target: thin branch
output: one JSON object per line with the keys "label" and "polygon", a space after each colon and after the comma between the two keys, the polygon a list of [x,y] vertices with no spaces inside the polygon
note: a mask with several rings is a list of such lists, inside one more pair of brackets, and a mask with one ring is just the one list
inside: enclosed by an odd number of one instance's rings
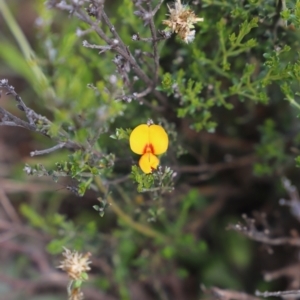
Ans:
{"label": "thin branch", "polygon": [[124,176],[123,177],[117,178],[113,180],[105,180],[105,182],[109,185],[120,185],[118,184],[122,183],[126,181],[130,178],[130,174]]}
{"label": "thin branch", "polygon": [[231,191],[228,187],[225,186],[218,189],[222,191],[221,195],[218,195],[218,196],[214,202],[208,206],[203,210],[200,215],[197,212],[197,218],[193,221],[187,225],[187,230],[190,232],[200,232],[203,228],[212,218],[216,216],[224,206],[229,195],[233,195],[236,191],[235,190]]}
{"label": "thin branch", "polygon": [[103,53],[109,50],[112,50],[112,46],[108,45],[109,46],[104,46],[92,44],[88,43],[85,39],[82,43],[83,46],[87,48],[96,49],[102,50],[98,52],[100,53],[99,54]]}
{"label": "thin branch", "polygon": [[[154,17],[150,1],[147,3],[148,7],[148,12],[139,2],[135,3],[135,4],[139,10],[137,14],[140,15],[145,22],[145,24],[149,25],[149,27],[151,34],[151,38],[148,40],[152,43],[153,49],[153,54],[148,54],[154,61],[154,69],[153,67],[154,79],[153,81],[155,85],[156,84],[158,79],[159,63],[159,58],[157,44],[157,39],[156,30],[153,17]],[[132,37],[138,40],[140,39],[140,38],[138,34],[137,34]],[[150,66],[151,70],[152,66]]]}
{"label": "thin branch", "polygon": [[0,220],[0,229],[7,230],[9,230],[17,234],[21,234],[30,236],[36,239],[43,240],[47,240],[50,238],[44,235],[46,234],[42,234],[36,231],[31,228],[27,227],[26,226],[13,223],[2,220]]}
{"label": "thin branch", "polygon": [[30,156],[32,157],[34,156],[48,154],[53,152],[59,149],[61,149],[65,147],[66,143],[67,142],[63,142],[63,143],[58,144],[50,148],[42,150],[37,150],[30,152]]}
{"label": "thin branch", "polygon": [[107,200],[111,205],[112,210],[113,210],[120,219],[130,227],[135,230],[146,236],[153,238],[157,238],[162,240],[166,240],[166,237],[162,234],[147,226],[139,223],[135,221],[121,209],[116,202],[115,202],[113,197],[109,194],[107,189],[103,184],[101,179],[99,176],[95,176],[94,180],[96,185],[97,185],[98,190],[104,194],[107,195]]}
{"label": "thin branch", "polygon": [[258,300],[260,299],[256,297],[245,293],[232,290],[221,289],[216,287],[213,287],[209,289],[205,289],[204,287],[204,292],[210,294],[211,294],[218,299],[225,300]]}
{"label": "thin branch", "polygon": [[264,292],[256,291],[255,294],[257,296],[266,298],[269,297],[284,297],[289,296],[296,297],[300,296],[300,290],[290,290],[288,291],[284,291],[268,292],[269,291]]}
{"label": "thin branch", "polygon": [[0,202],[4,210],[11,220],[12,221],[17,224],[21,224],[21,220],[18,215],[16,211],[11,203],[9,199],[1,187],[0,188]]}
{"label": "thin branch", "polygon": [[109,28],[114,37],[115,38],[117,39],[121,48],[129,54],[127,55],[131,55],[129,51],[127,46],[126,46],[121,38],[117,32],[115,28],[110,21],[110,20],[106,14],[104,10],[101,11],[101,16],[106,24]]}
{"label": "thin branch", "polygon": [[160,7],[164,1],[165,0],[160,0],[160,1],[153,10],[153,12],[152,10],[153,16],[154,16],[160,8]]}
{"label": "thin branch", "polygon": [[289,245],[293,246],[300,247],[300,238],[288,237],[283,237],[273,238],[269,236],[269,230],[259,231],[256,229],[255,225],[255,221],[256,220],[248,218],[246,215],[242,215],[246,223],[246,225],[238,224],[230,224],[227,228],[227,229],[236,231],[242,234],[255,241],[264,243],[264,244],[276,246],[283,245]]}
{"label": "thin branch", "polygon": [[151,88],[148,88],[143,91],[139,93],[134,93],[130,95],[124,95],[116,96],[115,100],[122,100],[129,103],[129,101],[130,103],[133,99],[138,101],[139,103],[148,107],[155,111],[160,112],[162,112],[166,109],[163,107],[158,105],[154,105],[147,101],[144,97],[153,91]]}
{"label": "thin branch", "polygon": [[[5,232],[7,233],[0,234],[0,244],[1,244],[16,237],[19,234],[12,232]],[[2,249],[2,244],[1,247]]]}
{"label": "thin branch", "polygon": [[[0,185],[4,192],[9,193],[18,193],[22,192],[33,193],[39,193],[53,190],[58,187],[57,186],[52,180],[48,182],[44,180],[36,182],[32,182],[28,181],[26,182],[22,182],[17,180],[13,180],[5,178],[0,178]],[[61,190],[60,192],[64,191],[65,190]]]}
{"label": "thin branch", "polygon": [[99,36],[102,39],[108,44],[108,48],[110,45],[112,48],[111,50],[122,56],[125,60],[129,62],[132,68],[135,73],[147,86],[151,88],[155,97],[162,103],[166,105],[167,104],[167,100],[163,94],[155,90],[155,85],[154,81],[149,78],[149,77],[138,64],[131,53],[128,48],[123,42],[116,31],[114,26],[111,23],[109,19],[104,11],[101,12],[101,15],[106,23],[109,27],[115,38],[118,42],[117,43],[113,40],[109,38],[99,26],[99,24],[91,19],[87,14],[81,10],[77,10],[74,14],[78,17],[83,21],[91,26]]}
{"label": "thin branch", "polygon": [[[7,274],[0,273],[0,278],[1,282],[8,284],[13,290],[17,290],[22,292],[23,298],[27,295],[39,294],[43,290],[60,290],[63,292],[68,282],[67,276],[58,272],[53,270],[35,280],[29,279],[18,279],[5,275]],[[87,299],[94,300],[116,300],[116,298],[105,293],[99,290],[92,287],[82,288],[82,290]]]}
{"label": "thin branch", "polygon": [[20,125],[15,123],[16,122],[8,121],[1,121],[0,124],[0,126],[4,126],[15,127],[20,127],[24,128],[24,127]]}
{"label": "thin branch", "polygon": [[124,101],[129,102],[133,99],[135,100],[138,99],[142,98],[149,94],[151,92],[151,88],[149,87],[143,91],[139,93],[134,93],[131,95],[121,95],[116,97],[116,99],[120,99]]}
{"label": "thin branch", "polygon": [[16,93],[14,87],[9,85],[7,79],[4,79],[0,80],[0,88],[3,88],[7,90],[7,95],[13,95],[18,104],[17,106],[21,111],[25,112],[26,117],[29,123],[29,124],[18,118],[1,108],[0,112],[5,115],[4,116],[4,121],[12,121],[19,125],[20,125],[25,128],[31,128],[31,130],[33,130],[37,131],[36,124],[38,121],[45,125],[49,125],[51,122],[45,117],[38,114],[34,111],[28,107],[26,105],[23,101],[21,97]]}
{"label": "thin branch", "polygon": [[139,99],[140,98],[144,97],[150,93],[151,92],[151,88],[149,87],[142,92],[138,93],[134,93],[135,98]]}
{"label": "thin branch", "polygon": [[[142,37],[137,33],[136,33],[132,35],[132,40],[135,41],[139,41],[151,43],[153,42],[153,37],[147,37],[149,38]],[[156,36],[155,42],[156,41],[161,41],[166,39],[167,37],[162,35],[160,37]],[[160,32],[159,32],[160,34],[162,33]]]}
{"label": "thin branch", "polygon": [[[25,244],[20,242],[6,241],[1,244],[1,247],[2,251],[6,251],[10,253],[18,253],[26,255],[31,261],[35,263],[39,270],[41,274],[48,274],[51,269],[46,253],[44,251],[44,246],[42,247],[37,247],[37,245],[33,245],[29,243]],[[17,234],[16,233],[12,231],[8,231],[13,233]]]}
{"label": "thin branch", "polygon": [[282,277],[288,277],[293,279],[294,280],[300,277],[299,271],[300,265],[300,263],[296,263],[298,264],[293,264],[283,268],[273,271],[268,272],[264,272],[264,280],[267,281],[272,281]]}
{"label": "thin branch", "polygon": [[235,158],[233,160],[212,164],[204,164],[193,166],[172,166],[171,168],[177,172],[186,173],[192,173],[209,172],[213,173],[214,172],[218,172],[223,170],[236,168],[248,166],[253,164],[257,159],[255,155],[252,154],[244,156]]}
{"label": "thin branch", "polygon": [[[28,122],[25,121],[15,116],[9,112],[4,109],[0,107],[0,126],[12,126],[21,127],[31,131],[37,132],[49,138],[48,130],[52,124],[50,120],[43,116],[37,113],[26,105],[23,101],[21,97],[17,94],[13,86],[10,86],[7,79],[2,79],[0,82],[0,88],[4,88],[7,92],[6,95],[12,95],[18,103],[17,106],[21,111],[25,112]],[[59,145],[52,148],[41,151],[36,151],[31,153],[32,156],[37,155],[46,154],[55,150],[60,149],[64,147],[70,150],[75,150],[82,149],[81,145],[75,142],[69,140],[69,134],[62,130],[61,129],[57,136],[59,137],[51,138],[59,143]],[[61,142],[61,139],[65,141],[67,142]]]}
{"label": "thin branch", "polygon": [[285,206],[289,206],[290,208],[291,213],[300,221],[300,200],[299,193],[296,187],[290,183],[292,182],[286,178],[282,178],[282,183],[286,191],[289,195],[289,200],[284,199],[280,199],[279,202],[279,204]]}
{"label": "thin branch", "polygon": [[149,2],[148,4],[150,16],[149,21],[149,27],[151,32],[152,38],[153,52],[155,69],[154,76],[154,83],[156,84],[158,80],[159,64],[159,59],[158,46],[157,39],[156,30],[153,17],[154,16],[153,13],[150,1]]}
{"label": "thin branch", "polygon": [[[129,62],[132,67],[133,70],[138,77],[147,85],[152,87],[153,89],[153,82],[140,67],[136,62],[132,55],[130,54],[129,53],[128,49],[125,51],[119,47],[112,47],[113,52],[114,51],[123,57],[125,60]],[[96,27],[95,30],[98,35],[102,38],[103,37],[99,34],[103,32],[99,27],[98,27]],[[94,27],[94,23],[90,20],[87,23]],[[111,41],[109,39],[108,43],[109,45],[113,45]],[[159,99],[165,99],[163,98],[162,98],[162,94],[160,94]]]}
{"label": "thin branch", "polygon": [[[146,66],[151,73],[155,73],[155,66],[153,66],[153,61],[152,63],[153,58],[153,54],[148,52],[143,52],[139,50],[136,50],[135,53],[135,55],[141,65]],[[152,60],[150,61],[145,58],[149,58]]]}
{"label": "thin branch", "polygon": [[[94,16],[98,19],[95,21],[84,11],[74,4],[70,5],[63,1],[57,3],[54,1],[48,0],[46,5],[50,8],[55,8],[69,12],[84,22],[90,25],[93,30],[97,33],[99,37],[107,43],[107,46],[101,46],[101,52],[105,51],[111,47],[111,50],[115,52],[121,56],[131,65],[132,69],[137,76],[139,78],[149,87],[150,87],[156,99],[166,107],[168,104],[167,98],[159,91],[155,90],[156,86],[156,80],[152,80],[144,71],[139,65],[136,61],[134,57],[131,53],[128,48],[118,34],[115,28],[106,14],[102,6],[96,7],[94,10]],[[113,35],[114,39],[109,38],[105,33],[99,26],[100,21],[101,17],[103,19],[104,23],[106,23]],[[160,1],[153,11],[151,12],[152,18],[158,10],[161,5],[163,1]],[[156,64],[158,61],[158,56],[156,56]],[[163,37],[166,35],[160,33]],[[154,41],[155,43],[158,41]]]}
{"label": "thin branch", "polygon": [[12,126],[21,127],[27,129],[31,131],[36,131],[36,127],[32,125],[13,115],[11,113],[0,107],[0,112],[3,116],[3,117],[0,123],[0,126]]}

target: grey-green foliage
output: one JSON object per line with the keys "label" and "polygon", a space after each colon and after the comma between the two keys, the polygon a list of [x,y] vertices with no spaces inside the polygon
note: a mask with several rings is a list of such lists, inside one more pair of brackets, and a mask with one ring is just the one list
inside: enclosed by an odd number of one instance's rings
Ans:
{"label": "grey-green foliage", "polygon": [[[277,1],[250,1],[246,4],[241,1],[216,1],[204,0],[199,10],[195,7],[196,14],[205,20],[196,27],[196,38],[193,43],[186,45],[176,40],[170,40],[159,43],[161,65],[160,70],[160,84],[155,88],[168,99],[168,109],[176,113],[177,119],[187,119],[192,129],[214,131],[221,121],[216,108],[233,110],[237,101],[265,104],[286,99],[298,109],[297,99],[300,65],[298,55],[294,50],[297,45],[297,34],[291,26],[298,27],[299,9],[299,1],[286,3],[288,7],[281,9]],[[118,97],[127,91],[122,79],[115,74],[115,67],[112,61],[114,54],[108,51],[102,53],[82,46],[83,37],[79,34],[88,29],[88,25],[72,16],[66,23],[60,17],[64,12],[46,10],[40,3],[38,9],[40,20],[37,33],[41,40],[40,46],[41,67],[56,94],[42,104],[52,113],[53,121],[47,133],[50,137],[58,137],[63,129],[65,139],[69,139],[79,144],[81,148],[62,161],[58,161],[50,171],[40,166],[31,169],[32,173],[49,175],[56,179],[60,176],[70,176],[80,181],[79,188],[81,195],[91,184],[91,178],[96,175],[113,177],[114,161],[129,158],[130,150],[123,147],[127,142],[131,128],[153,116],[158,120],[162,113],[157,113],[156,108],[161,108],[151,94],[147,98],[149,106],[142,106],[135,101],[126,104]],[[150,42],[132,41],[131,36],[137,33],[143,37],[149,36],[149,30],[133,12],[135,8],[130,0],[117,4],[119,13],[124,19],[111,19],[123,40],[129,47],[133,54],[151,50]],[[132,178],[136,183],[139,191],[154,191],[158,188],[172,189],[172,171],[166,166],[164,175],[150,175],[140,174],[139,169],[134,167],[132,171]],[[161,8],[155,18],[157,29],[161,29],[161,20],[165,18],[166,8]],[[105,44],[95,32],[87,33],[90,43]],[[129,77],[135,90],[143,84],[134,81],[132,72]],[[277,87],[281,92],[274,99],[270,97],[270,92]],[[141,67],[148,72],[147,61],[143,62],[137,57]],[[259,156],[268,159],[268,151],[260,150]],[[61,29],[53,34],[53,26],[57,26]],[[173,127],[169,133],[170,137],[177,130]],[[7,57],[9,63],[14,66],[13,59]],[[111,37],[108,28],[102,29]],[[107,7],[113,12],[115,7]],[[229,121],[234,125],[235,119]],[[170,48],[177,50],[171,53]],[[118,140],[108,139],[109,136]],[[119,128],[114,135],[115,128]]]}
{"label": "grey-green foliage", "polygon": [[[82,47],[82,37],[76,36],[76,27],[86,31],[88,26],[73,16],[68,17],[62,12],[45,10],[39,0],[38,11],[43,21],[36,32],[40,38],[39,53],[41,66],[55,92],[55,97],[49,98],[41,93],[34,95],[39,99],[37,108],[51,114],[52,124],[48,130],[50,137],[57,137],[62,129],[69,138],[83,147],[56,161],[52,167],[46,168],[41,164],[24,168],[31,174],[50,176],[55,180],[60,176],[70,176],[80,181],[78,187],[80,196],[92,185],[91,178],[101,176],[109,186],[122,176],[132,175],[124,186],[125,193],[118,199],[124,211],[133,214],[136,222],[157,221],[170,240],[157,243],[155,249],[147,249],[148,240],[134,234],[131,228],[120,222],[120,229],[113,229],[111,242],[116,248],[112,260],[115,271],[113,280],[119,285],[119,293],[128,298],[127,283],[130,267],[139,266],[138,275],[162,263],[183,277],[187,274],[184,265],[191,264],[204,271],[203,278],[210,283],[224,283],[236,287],[240,279],[233,275],[227,282],[229,268],[225,264],[226,259],[243,268],[249,264],[249,257],[228,250],[216,259],[216,255],[207,250],[207,244],[187,231],[187,225],[193,218],[199,220],[199,212],[209,205],[198,192],[192,191],[184,195],[176,207],[176,197],[169,199],[164,193],[172,190],[175,174],[168,165],[181,166],[177,157],[186,152],[183,136],[179,136],[181,121],[186,121],[193,129],[214,131],[217,126],[225,132],[237,127],[239,115],[233,113],[240,101],[250,110],[258,105],[277,104],[287,100],[298,110],[299,76],[299,57],[295,50],[299,45],[299,32],[293,29],[299,27],[299,1],[287,1],[287,7],[281,11],[278,1],[257,0],[247,1],[233,0],[229,1],[203,0],[200,5],[193,8],[199,17],[204,17],[204,22],[196,26],[196,40],[187,45],[172,38],[159,44],[161,62],[159,84],[156,88],[167,98],[166,108],[151,94],[147,95],[148,106],[133,101],[128,104],[117,98],[127,91],[122,80],[116,75],[112,60],[114,56],[111,52],[100,53],[96,50]],[[145,175],[136,165],[138,158],[129,150],[128,141],[131,130],[137,125],[146,122],[149,117],[159,122],[161,115],[172,143],[168,154],[161,158],[163,167],[153,174]],[[260,143],[255,150],[261,162],[255,166],[256,173],[270,175],[282,168],[289,160],[285,152],[285,141],[281,133],[281,123],[276,120],[268,120],[259,127]],[[69,223],[60,215],[54,216],[55,225],[47,217],[45,222],[28,206],[23,206],[22,212],[32,225],[52,234],[63,229],[64,233],[49,244],[48,250],[56,254],[62,245],[71,242],[66,237],[71,233],[74,238],[73,245],[79,248],[88,240],[84,233],[80,236],[73,223]],[[144,37],[150,34],[148,28],[133,13],[132,1],[126,0],[117,4],[119,17],[112,18],[121,37],[131,50],[149,51],[151,44],[131,40],[132,34],[137,33]],[[94,205],[95,210],[102,216],[107,205],[105,192],[99,199],[101,205]],[[157,29],[162,29],[161,20],[165,18],[165,7],[158,12],[155,20]],[[137,195],[132,180],[140,193],[144,191],[143,205],[134,205]],[[104,44],[94,32],[88,36],[91,43]],[[217,241],[224,231],[212,227],[213,235]],[[13,58],[18,54],[5,55],[10,65],[17,69]],[[95,241],[98,237],[95,228],[85,229]],[[139,90],[144,85],[139,81],[135,82],[130,74],[134,89]],[[33,75],[25,71],[22,61],[20,75],[28,77]],[[233,238],[230,243],[232,249],[241,243],[238,239]],[[239,138],[244,138],[243,133],[236,130],[235,135]],[[169,201],[163,211],[160,201]],[[184,261],[182,269],[178,268],[177,260]],[[248,244],[243,241],[243,248],[248,248]],[[143,256],[145,248],[148,252],[148,256]],[[102,250],[106,247],[97,244]],[[55,25],[60,30],[54,31]],[[110,7],[112,13],[115,7]]]}
{"label": "grey-green foliage", "polygon": [[297,26],[297,12],[299,8],[299,0],[294,3],[290,2],[288,8],[281,13],[276,1],[249,1],[247,5],[240,1],[203,1],[203,7],[197,14],[205,19],[204,23],[200,23],[195,42],[187,46],[178,45],[186,48],[177,51],[181,56],[181,63],[171,65],[174,70],[171,74],[165,73],[160,88],[169,94],[173,94],[178,107],[177,112],[180,118],[190,116],[192,126],[197,130],[205,129],[212,131],[218,124],[212,113],[214,106],[222,106],[228,109],[233,109],[232,101],[237,98],[241,101],[252,101],[265,104],[272,100],[269,95],[270,89],[276,85],[282,88],[281,99],[294,99],[296,90],[294,83],[298,81],[299,65],[298,55],[294,50],[298,43],[297,33],[290,27],[286,25],[280,15],[290,23]]}

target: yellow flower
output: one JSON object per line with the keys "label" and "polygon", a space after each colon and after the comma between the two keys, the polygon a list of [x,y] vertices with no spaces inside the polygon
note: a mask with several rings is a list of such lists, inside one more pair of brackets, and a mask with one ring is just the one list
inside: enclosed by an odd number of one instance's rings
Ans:
{"label": "yellow flower", "polygon": [[156,155],[162,154],[167,151],[168,145],[168,136],[165,130],[161,126],[157,125],[149,124],[141,124],[134,129],[131,134],[129,139],[130,147],[133,152],[137,154],[142,155],[139,161],[139,165],[144,173],[148,174],[158,167],[159,163],[159,159]]}

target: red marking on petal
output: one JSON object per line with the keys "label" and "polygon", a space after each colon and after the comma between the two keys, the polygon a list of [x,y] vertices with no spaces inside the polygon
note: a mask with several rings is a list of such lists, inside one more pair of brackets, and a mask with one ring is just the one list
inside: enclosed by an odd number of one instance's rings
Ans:
{"label": "red marking on petal", "polygon": [[146,144],[143,150],[143,154],[147,153],[147,151],[148,145]]}
{"label": "red marking on petal", "polygon": [[143,150],[143,154],[147,153],[151,153],[154,154],[154,148],[152,144],[146,144]]}
{"label": "red marking on petal", "polygon": [[154,148],[152,144],[150,144],[149,147],[151,151],[152,154],[154,154]]}

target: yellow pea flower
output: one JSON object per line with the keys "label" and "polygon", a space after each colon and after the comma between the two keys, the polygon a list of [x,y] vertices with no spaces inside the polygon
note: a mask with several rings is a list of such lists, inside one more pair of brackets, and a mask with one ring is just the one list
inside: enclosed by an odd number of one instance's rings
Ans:
{"label": "yellow pea flower", "polygon": [[167,151],[169,141],[168,136],[165,130],[161,126],[157,125],[149,124],[141,124],[134,129],[131,133],[129,140],[131,150],[137,154],[142,155],[139,161],[139,165],[141,169],[144,173],[148,174],[158,167],[159,163],[159,159],[156,155],[162,154]]}

